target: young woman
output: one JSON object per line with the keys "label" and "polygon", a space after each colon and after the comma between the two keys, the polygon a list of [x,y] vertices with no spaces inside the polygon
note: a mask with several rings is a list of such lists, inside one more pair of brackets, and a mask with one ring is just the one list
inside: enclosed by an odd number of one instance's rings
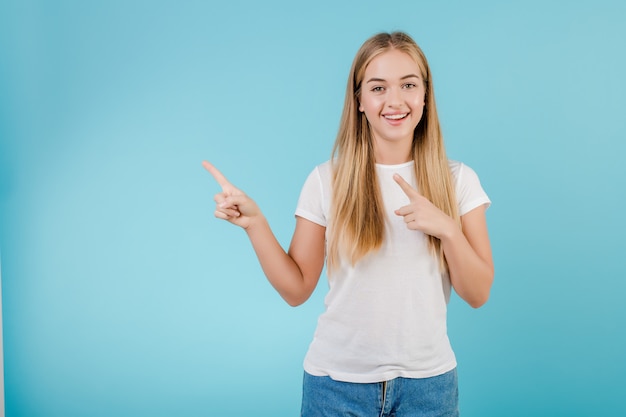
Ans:
{"label": "young woman", "polygon": [[472,168],[446,157],[436,109],[431,75],[427,60],[417,44],[406,33],[381,33],[367,40],[358,51],[350,71],[342,119],[330,161],[316,167],[305,182],[296,211],[296,227],[288,252],[281,248],[257,204],[234,186],[213,166],[205,160],[204,165],[223,188],[215,197],[217,205],[215,216],[245,228],[268,280],[289,304],[295,306],[307,300],[315,288],[326,261],[328,268],[329,292],[305,361],[302,407],[302,416],[458,416],[456,361],[447,336],[446,311],[451,287],[470,305],[477,308],[488,300],[494,272],[484,210],[491,204]]}

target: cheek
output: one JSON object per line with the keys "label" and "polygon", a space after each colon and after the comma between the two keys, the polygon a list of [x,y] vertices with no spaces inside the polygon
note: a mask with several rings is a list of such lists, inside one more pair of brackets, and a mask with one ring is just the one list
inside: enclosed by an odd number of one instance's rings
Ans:
{"label": "cheek", "polygon": [[425,104],[425,100],[426,98],[425,96],[425,92],[423,92],[417,96],[416,99],[416,103],[422,106],[426,105]]}
{"label": "cheek", "polygon": [[377,119],[379,116],[381,111],[380,107],[371,104],[370,102],[368,106],[366,103],[366,105],[362,107],[364,108],[363,113],[368,120],[369,121]]}
{"label": "cheek", "polygon": [[373,106],[371,100],[364,99],[360,104],[359,107],[359,111],[365,114],[366,116],[371,114],[373,109]]}
{"label": "cheek", "polygon": [[412,107],[417,110],[418,109],[423,109],[425,105],[425,98],[420,96],[418,97],[416,97],[412,104]]}
{"label": "cheek", "polygon": [[424,103],[420,101],[421,102],[416,103],[414,107],[413,108],[413,112],[416,120],[415,122],[417,127],[417,124],[422,120],[424,113]]}
{"label": "cheek", "polygon": [[384,108],[385,104],[385,99],[382,97],[366,97],[360,104],[360,110],[371,115],[378,113]]}

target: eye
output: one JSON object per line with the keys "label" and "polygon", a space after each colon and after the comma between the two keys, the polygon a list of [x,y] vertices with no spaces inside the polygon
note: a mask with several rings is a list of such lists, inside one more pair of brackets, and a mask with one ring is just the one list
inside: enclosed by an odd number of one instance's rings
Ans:
{"label": "eye", "polygon": [[416,88],[417,86],[416,84],[412,83],[407,83],[402,86],[405,89],[409,89]]}
{"label": "eye", "polygon": [[379,93],[377,92],[382,92],[384,91],[384,87],[380,86],[376,86],[372,88],[371,91],[374,92]]}

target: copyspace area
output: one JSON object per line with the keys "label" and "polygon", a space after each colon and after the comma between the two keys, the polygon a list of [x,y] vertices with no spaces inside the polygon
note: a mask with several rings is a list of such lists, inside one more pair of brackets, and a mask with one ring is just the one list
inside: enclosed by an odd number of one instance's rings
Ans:
{"label": "copyspace area", "polygon": [[425,50],[433,72],[434,86],[449,157],[474,167],[493,203],[488,217],[497,275],[489,303],[475,311],[453,296],[449,310],[449,334],[458,359],[462,413],[466,417],[626,416],[622,394],[626,344],[624,332],[626,273],[623,238],[626,165],[625,3],[616,1],[397,2],[277,1],[146,1],[6,0],[0,3],[0,234],[6,416],[15,417],[295,416],[299,412],[303,357],[310,342],[327,286],[324,275],[312,299],[297,309],[287,306],[266,282],[244,232],[213,218],[215,183],[200,164],[206,158],[260,204],[284,247],[289,244],[299,190],[312,168],[329,157],[339,121],[350,63],[360,43],[375,32],[401,29],[410,33]]}

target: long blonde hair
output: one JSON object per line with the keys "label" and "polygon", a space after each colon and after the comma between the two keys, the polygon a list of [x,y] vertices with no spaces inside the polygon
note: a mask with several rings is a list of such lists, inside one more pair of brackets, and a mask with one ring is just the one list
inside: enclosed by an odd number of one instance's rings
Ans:
{"label": "long blonde hair", "polygon": [[[437,113],[430,71],[425,55],[412,38],[403,32],[377,34],[366,41],[356,54],[349,75],[343,112],[337,137],[332,152],[332,197],[328,243],[328,264],[330,272],[339,265],[339,261],[343,256],[353,265],[367,254],[380,248],[384,238],[385,216],[381,193],[376,176],[376,170],[371,129],[364,113],[359,111],[359,102],[365,70],[370,62],[377,56],[394,48],[406,53],[418,64],[425,87],[425,103],[423,115],[414,132],[412,153],[417,181],[418,190],[437,207],[460,224],[454,189]],[[442,268],[447,268],[440,240],[432,236],[427,236],[429,249],[433,255],[438,257]]]}

